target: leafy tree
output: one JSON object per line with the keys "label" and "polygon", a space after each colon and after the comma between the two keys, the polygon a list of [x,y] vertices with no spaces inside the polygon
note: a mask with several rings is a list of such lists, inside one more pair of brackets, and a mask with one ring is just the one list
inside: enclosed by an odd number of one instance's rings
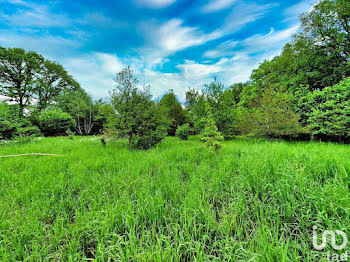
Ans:
{"label": "leafy tree", "polygon": [[164,111],[151,100],[151,96],[148,87],[144,87],[143,89],[138,88],[138,80],[134,76],[132,69],[128,67],[117,73],[115,80],[116,84],[116,88],[111,93],[112,104],[116,112],[116,128],[120,135],[120,136],[128,138],[130,148],[141,149],[148,149],[160,142],[166,135],[169,123],[167,119]]}
{"label": "leafy tree", "polygon": [[75,91],[81,89],[79,84],[73,79],[61,65],[55,62],[52,62],[48,60],[45,60],[41,67],[40,74],[36,88],[35,92],[36,92],[38,100],[38,105],[39,111],[44,109],[54,101],[56,100],[58,96],[66,90],[71,90]]}
{"label": "leafy tree", "polygon": [[6,140],[15,138],[19,136],[41,136],[40,131],[37,126],[32,126],[30,122],[19,114],[20,110],[19,105],[9,105],[4,103],[0,103],[0,140]]}
{"label": "leafy tree", "polygon": [[225,89],[223,84],[214,79],[214,81],[207,85],[205,87],[204,93],[207,100],[211,107],[211,110],[213,114],[216,125],[219,131],[221,132],[225,139],[231,139],[238,134],[236,111],[237,90],[234,88]]}
{"label": "leafy tree", "polygon": [[176,137],[177,135],[180,139],[184,140],[188,140],[188,137],[190,133],[190,128],[188,123],[183,125],[182,125],[177,128],[176,133]]}
{"label": "leafy tree", "polygon": [[0,93],[20,105],[20,114],[23,114],[24,108],[32,103],[35,92],[37,78],[40,71],[40,67],[44,60],[42,56],[32,51],[28,52],[22,49],[16,48],[6,48],[0,47]]}
{"label": "leafy tree", "polygon": [[7,140],[13,138],[17,135],[18,129],[20,126],[18,122],[19,118],[18,112],[14,110],[13,109],[12,111],[10,106],[4,103],[0,103],[0,140]]}
{"label": "leafy tree", "polygon": [[176,132],[177,128],[187,122],[187,118],[185,110],[183,109],[181,104],[177,99],[172,89],[170,92],[164,95],[160,101],[159,106],[163,108],[167,113],[169,119],[171,123],[168,130],[168,135],[173,136],[177,133]]}
{"label": "leafy tree", "polygon": [[219,131],[215,123],[215,122],[211,109],[209,102],[205,103],[206,113],[206,124],[204,129],[202,133],[201,141],[205,143],[206,146],[212,149],[217,153],[217,152],[222,146],[223,145],[219,142],[223,140],[223,137]]}
{"label": "leafy tree", "polygon": [[186,109],[188,113],[189,119],[190,122],[193,128],[195,134],[199,134],[204,128],[205,124],[205,120],[204,122],[206,112],[205,109],[205,97],[198,90],[194,89],[190,89],[190,90],[186,92]]}
{"label": "leafy tree", "polygon": [[321,91],[317,90],[309,95],[309,103],[312,111],[308,120],[310,131],[317,138],[323,140],[336,140],[343,142],[349,140],[350,136],[350,78],[347,79],[332,87],[327,87]]}
{"label": "leafy tree", "polygon": [[93,133],[96,134],[100,133],[107,129],[113,127],[109,124],[111,124],[115,118],[115,112],[113,108],[110,104],[103,102],[100,100],[95,102],[93,106],[94,110],[93,123],[94,123],[93,128]]}
{"label": "leafy tree", "polygon": [[313,38],[317,44],[319,46],[327,51],[327,53],[332,54],[335,59],[343,64],[349,63],[350,53],[350,2],[347,0],[322,0],[314,6],[312,11],[301,16],[302,26],[305,32]]}
{"label": "leafy tree", "polygon": [[257,115],[257,128],[256,132],[258,135],[270,138],[274,137],[281,138],[285,138],[299,135],[302,131],[298,121],[299,117],[293,110],[291,104],[291,97],[287,93],[279,92],[275,92],[270,89],[266,89],[263,94],[260,103],[259,111]]}
{"label": "leafy tree", "polygon": [[66,135],[68,130],[73,129],[74,129],[75,125],[75,122],[71,115],[62,111],[62,109],[58,108],[59,109],[55,109],[47,110],[42,112],[39,119],[40,127],[40,128],[44,135],[49,136]]}
{"label": "leafy tree", "polygon": [[80,135],[88,135],[92,132],[95,122],[95,118],[98,113],[93,104],[92,99],[82,88],[79,87],[74,90],[66,90],[61,94],[57,98],[57,102],[56,107],[61,109],[65,112],[73,116],[76,123],[75,131]]}
{"label": "leafy tree", "polygon": [[79,84],[74,80],[60,64],[45,59],[40,55],[35,52],[31,51],[28,52],[19,48],[6,48],[0,47],[0,93],[5,96],[11,101],[16,102],[20,107],[20,114],[23,114],[24,108],[37,103],[37,110],[40,111],[44,109],[49,105],[56,101],[57,96],[65,90],[75,90],[80,88]]}

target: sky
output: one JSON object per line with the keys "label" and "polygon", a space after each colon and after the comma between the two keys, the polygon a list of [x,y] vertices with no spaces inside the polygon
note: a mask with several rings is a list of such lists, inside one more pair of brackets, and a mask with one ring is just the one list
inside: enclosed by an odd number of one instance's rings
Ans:
{"label": "sky", "polygon": [[18,47],[38,52],[46,58],[61,63],[83,88],[96,99],[108,97],[109,91],[113,89],[115,74],[130,65],[142,84],[149,84],[154,98],[159,98],[172,88],[180,101],[184,101],[186,91],[190,88],[201,89],[215,77],[227,86],[239,82],[248,81],[252,70],[258,67],[260,63],[279,54],[285,43],[291,40],[291,36],[300,30],[299,15],[311,9],[311,0],[162,0],[55,0],[35,1],[13,0],[0,0],[0,46],[9,47]]}

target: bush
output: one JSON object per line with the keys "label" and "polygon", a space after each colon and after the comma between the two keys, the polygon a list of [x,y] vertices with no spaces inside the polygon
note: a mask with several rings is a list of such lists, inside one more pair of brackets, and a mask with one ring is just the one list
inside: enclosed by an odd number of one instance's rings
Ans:
{"label": "bush", "polygon": [[75,128],[75,122],[72,117],[72,116],[67,113],[64,112],[60,109],[53,109],[51,110],[45,111],[40,115],[39,120],[40,128],[42,132],[45,136],[51,136],[66,135],[67,130]]}
{"label": "bush", "polygon": [[14,138],[17,134],[17,131],[20,126],[20,122],[21,122],[19,117],[18,106],[12,105],[8,105],[4,103],[0,103],[0,140],[6,140]]}
{"label": "bush", "polygon": [[6,119],[0,119],[0,140],[6,140],[11,139],[16,135],[18,126],[14,123],[13,123]]}
{"label": "bush", "polygon": [[214,120],[209,103],[205,103],[206,111],[206,125],[202,133],[201,141],[204,142],[205,146],[212,149],[217,153],[218,151],[222,146],[223,145],[219,142],[224,139],[220,132],[219,132]]}
{"label": "bush", "polygon": [[188,137],[190,133],[190,129],[189,124],[185,124],[183,125],[178,127],[176,131],[176,136],[183,140],[188,140]]}
{"label": "bush", "polygon": [[26,137],[38,137],[42,136],[42,135],[39,128],[36,126],[28,126],[24,127],[19,127],[17,131],[18,135]]}

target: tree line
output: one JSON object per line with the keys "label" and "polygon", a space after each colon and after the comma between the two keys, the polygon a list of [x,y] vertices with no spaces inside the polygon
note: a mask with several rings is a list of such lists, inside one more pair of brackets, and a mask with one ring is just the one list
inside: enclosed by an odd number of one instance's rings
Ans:
{"label": "tree line", "polygon": [[216,150],[220,148],[221,139],[232,139],[240,135],[270,138],[350,142],[350,2],[346,0],[322,0],[315,5],[311,11],[300,16],[302,30],[292,38],[291,42],[285,45],[280,55],[263,62],[252,73],[249,81],[226,87],[216,79],[206,85],[203,90],[189,89],[186,93],[186,102],[181,105],[172,89],[158,101],[153,100],[148,86],[140,85],[130,66],[115,75],[115,87],[110,93],[110,102],[94,101],[59,63],[50,61],[33,51],[28,52],[18,48],[0,48],[0,93],[17,105],[0,104],[0,139],[9,139],[20,136],[77,134],[84,135],[103,133],[128,139],[130,148],[147,149],[158,143],[167,135],[172,136],[176,135],[185,140],[191,134],[202,134],[202,139],[205,144]]}

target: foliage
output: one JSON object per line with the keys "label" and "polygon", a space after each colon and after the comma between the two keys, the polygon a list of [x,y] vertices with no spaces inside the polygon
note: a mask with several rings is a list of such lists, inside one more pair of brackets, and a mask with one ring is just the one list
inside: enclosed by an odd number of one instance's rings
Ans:
{"label": "foliage", "polygon": [[26,118],[20,117],[19,113],[21,109],[18,105],[8,105],[0,102],[0,140],[9,140],[15,138],[19,136],[41,136],[40,130],[36,126],[32,126],[30,122]]}
{"label": "foliage", "polygon": [[111,93],[112,104],[116,112],[116,122],[115,127],[121,137],[125,137],[128,138],[130,148],[137,149],[149,149],[161,141],[166,135],[169,124],[164,111],[151,100],[151,96],[147,87],[145,87],[141,90],[138,86],[138,80],[134,77],[132,69],[128,67],[117,74],[115,79],[116,87]]}
{"label": "foliage", "polygon": [[176,131],[176,136],[183,140],[188,140],[188,136],[190,135],[190,129],[189,124],[186,124],[179,126]]}
{"label": "foliage", "polygon": [[45,59],[39,54],[32,51],[26,52],[25,50],[18,48],[6,48],[0,47],[0,92],[10,100],[16,102],[20,107],[20,114],[24,114],[24,109],[31,105],[36,101],[39,112],[44,109],[53,102],[60,93],[67,89],[72,89],[79,88],[79,84],[74,80],[60,64]]}
{"label": "foliage", "polygon": [[17,131],[19,127],[18,121],[19,119],[18,112],[14,110],[11,110],[11,108],[8,104],[0,103],[0,140],[10,139],[15,137],[17,135]]}
{"label": "foliage", "polygon": [[197,90],[191,89],[186,94],[186,101],[187,109],[189,112],[190,120],[193,124],[194,129],[196,134],[202,132],[205,126],[205,122],[204,120],[206,116],[205,101],[206,101],[210,104],[214,120],[219,130],[223,135],[225,139],[231,139],[238,134],[238,123],[236,113],[236,106],[240,99],[240,94],[242,90],[242,84],[234,85],[227,89],[224,88],[223,84],[214,79],[210,84],[206,85],[202,94]]}
{"label": "foliage", "polygon": [[6,48],[0,47],[0,93],[20,105],[21,115],[25,107],[31,104],[35,91],[35,82],[40,71],[40,66],[44,60],[42,56],[32,51],[28,52],[22,49],[16,48]]}
{"label": "foliage", "polygon": [[266,89],[260,101],[260,105],[258,109],[256,124],[257,124],[255,133],[260,136],[271,138],[285,138],[289,137],[296,136],[302,132],[298,121],[299,117],[291,108],[290,97],[287,93],[277,92],[274,93],[271,89]]}
{"label": "foliage", "polygon": [[45,136],[49,136],[66,135],[68,130],[75,128],[76,123],[75,122],[71,115],[62,111],[62,109],[50,109],[42,112],[39,118],[40,129]]}
{"label": "foliage", "polygon": [[197,90],[195,89],[191,89],[186,92],[186,109],[188,112],[190,122],[193,128],[195,134],[199,134],[204,128],[205,124],[204,117],[205,119],[205,100],[204,96]]}
{"label": "foliage", "polygon": [[96,134],[101,133],[107,123],[107,119],[110,115],[114,113],[112,107],[103,102],[99,100],[93,103],[91,96],[86,93],[86,91],[80,88],[73,90],[68,90],[62,93],[57,99],[57,103],[56,107],[61,109],[65,112],[73,116],[76,123],[76,126],[74,130],[77,134],[82,135]]}
{"label": "foliage", "polygon": [[210,84],[205,86],[204,94],[207,100],[210,105],[216,125],[219,131],[225,139],[231,139],[235,137],[238,133],[238,129],[237,125],[238,123],[236,113],[236,101],[239,101],[239,97],[241,85],[234,85],[227,89],[225,89],[223,84],[214,79]]}
{"label": "foliage", "polygon": [[38,137],[42,136],[42,135],[39,128],[36,126],[24,126],[26,127],[22,127],[18,128],[17,133],[18,131],[18,135],[25,137]]}
{"label": "foliage", "polygon": [[311,132],[315,137],[324,140],[328,139],[337,140],[341,142],[349,140],[350,136],[350,78],[347,79],[332,87],[327,87],[321,91],[317,90],[309,95],[309,103],[312,111],[311,112],[308,121]]}
{"label": "foliage", "polygon": [[54,101],[57,101],[57,97],[65,91],[67,90],[71,90],[75,91],[80,88],[79,83],[74,80],[63,67],[63,66],[55,62],[45,60],[41,66],[40,75],[39,79],[38,79],[35,92],[36,92],[38,103],[37,103],[39,111],[43,110]]}
{"label": "foliage", "polygon": [[168,130],[168,135],[173,136],[177,133],[176,132],[177,128],[187,122],[187,118],[185,110],[183,109],[181,104],[177,99],[175,95],[173,90],[170,90],[169,93],[165,94],[162,98],[159,103],[159,106],[162,107],[167,114],[170,122],[171,123]]}
{"label": "foliage", "polygon": [[211,111],[211,108],[208,102],[205,104],[206,110],[206,124],[204,129],[202,133],[201,134],[201,141],[204,142],[206,146],[212,149],[216,152],[222,147],[222,144],[219,142],[223,140],[223,137],[219,131],[215,123],[213,115]]}

